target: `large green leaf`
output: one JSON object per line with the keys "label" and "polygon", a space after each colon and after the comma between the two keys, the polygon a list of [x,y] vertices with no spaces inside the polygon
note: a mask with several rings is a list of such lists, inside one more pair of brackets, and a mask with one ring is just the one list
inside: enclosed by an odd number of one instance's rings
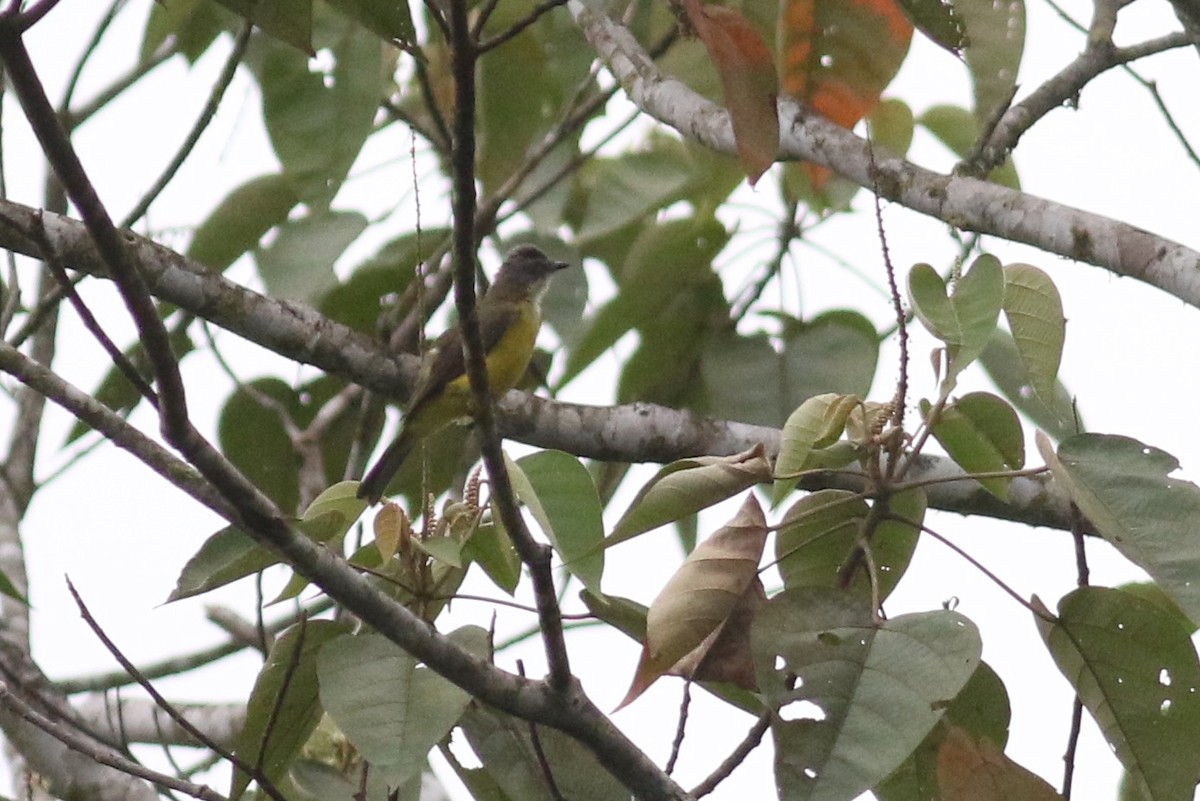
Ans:
{"label": "large green leaf", "polygon": [[1023,0],[1005,0],[999,3],[992,0],[955,0],[953,7],[962,20],[969,40],[965,50],[965,58],[971,74],[974,92],[974,114],[981,124],[988,124],[1000,110],[1001,104],[1010,100],[1016,84],[1025,38],[1025,9]]}
{"label": "large green leaf", "polygon": [[795,406],[822,392],[865,396],[870,390],[876,371],[879,349],[879,337],[872,323],[856,310],[834,310],[818,315],[809,321],[790,321],[785,328],[783,338],[782,364],[784,388],[784,402]]}
{"label": "large green leaf", "polygon": [[376,112],[384,90],[385,66],[380,38],[351,20],[330,12],[319,15],[319,45],[333,56],[333,66],[326,71],[310,69],[309,59],[300,52],[277,44],[265,47],[256,71],[262,90],[264,119],[271,142],[287,176],[302,199],[314,207],[326,207],[340,187],[372,129]]}
{"label": "large green leaf", "polygon": [[413,42],[416,36],[408,3],[395,0],[325,0],[332,6],[389,42],[394,40],[405,44]]}
{"label": "large green leaf", "polygon": [[604,538],[603,509],[594,483],[587,469],[575,456],[559,451],[547,450],[518,459],[513,476],[517,496],[528,508],[562,559],[565,568],[578,578],[589,591],[599,594],[604,565],[604,550],[600,546]]}
{"label": "large green leaf", "polygon": [[[932,426],[932,433],[953,460],[968,473],[1002,472],[1021,469],[1024,465],[1024,434],[1015,410],[1004,400],[990,393],[976,392],[967,394],[943,408]],[[999,476],[977,478],[983,487],[1002,500],[1006,500],[1011,478]],[[929,415],[929,403],[922,401],[922,415]]]}
{"label": "large green leaf", "polygon": [[712,260],[729,239],[724,226],[709,215],[673,221],[647,228],[632,245],[619,276],[619,294],[591,318],[581,339],[571,350],[557,386],[563,386],[612,346],[627,332],[655,320],[678,294],[713,281]]}
{"label": "large green leaf", "polygon": [[552,773],[557,795],[547,785],[546,772],[531,740],[529,723],[512,717],[500,711],[476,702],[469,707],[461,719],[460,728],[486,771],[503,792],[506,801],[553,801],[558,798],[576,801],[629,801],[629,791],[610,773],[601,766],[594,755],[576,740],[548,726],[538,728],[538,742]]}
{"label": "large green leaf", "polygon": [[773,502],[777,504],[792,491],[799,479],[797,474],[802,470],[825,465],[816,457],[815,452],[834,444],[844,431],[848,416],[863,402],[856,396],[829,393],[811,397],[789,416],[782,429],[780,447],[774,471],[777,478],[773,490]]}
{"label": "large green leaf", "polygon": [[1047,442],[1039,441],[1039,448],[1058,482],[1098,532],[1120,552],[1147,571],[1193,622],[1200,623],[1200,502],[1200,489],[1193,483],[1169,477],[1180,465],[1172,455],[1125,436],[1080,434],[1062,442],[1055,456]]}
{"label": "large green leaf", "polygon": [[216,0],[221,4],[273,37],[306,55],[312,55],[313,11],[312,0]]}
{"label": "large green leaf", "polygon": [[1149,797],[1157,801],[1190,801],[1193,797],[1200,766],[1200,663],[1187,626],[1181,625],[1177,617],[1155,604],[1119,590],[1085,586],[1064,597],[1059,604],[1059,620],[1053,623],[1037,618],[1038,627],[1055,661],[1074,688],[1129,772],[1140,776]]}
{"label": "large green leaf", "polygon": [[[806,496],[789,508],[781,522],[775,542],[776,558],[786,589],[814,586],[845,589],[867,598],[877,597],[882,601],[888,597],[905,573],[919,538],[919,529],[900,520],[872,517],[867,502],[856,494],[841,490],[822,490]],[[920,489],[913,489],[890,496],[887,511],[898,518],[920,524],[924,517],[927,499]],[[868,541],[878,587],[872,592],[870,575],[865,564],[859,564],[859,547],[865,537]],[[872,532],[865,531],[869,521],[876,527]]]}
{"label": "large green leaf", "polygon": [[1060,381],[1055,381],[1052,392],[1046,399],[1031,390],[1032,384],[1026,366],[1011,336],[1001,328],[996,328],[978,361],[991,378],[1005,398],[1054,439],[1060,440],[1082,431],[1082,423],[1076,423],[1078,416],[1071,394]]}
{"label": "large green leaf", "polygon": [[237,30],[238,17],[212,0],[178,0],[174,2],[153,4],[144,30],[138,59],[144,65],[166,41],[170,40],[174,46],[192,65],[203,55],[222,32]]}
{"label": "large green leaf", "polygon": [[736,495],[755,485],[771,479],[771,467],[760,445],[748,451],[728,457],[701,457],[676,461],[663,467],[639,492],[604,543],[609,547],[671,522],[678,520]]}
{"label": "large green leaf", "polygon": [[[957,106],[939,105],[927,109],[918,119],[918,123],[924,127],[961,159],[967,157],[973,149],[982,129],[982,123],[968,110]],[[987,175],[988,179],[1000,185],[1020,190],[1019,177],[1010,155]]]}
{"label": "large green leaf", "polygon": [[266,233],[276,226],[285,222],[291,210],[301,200],[290,180],[282,174],[273,173],[250,179],[231,191],[196,230],[186,252],[189,257],[216,271],[223,271],[243,254],[255,248]]}
{"label": "large green leaf", "polygon": [[904,615],[875,623],[866,600],[822,587],[784,591],[761,608],[753,628],[752,645],[759,686],[770,706],[779,712],[772,725],[776,746],[776,784],[784,800],[847,801],[870,789],[895,770],[917,748],[980,664],[981,640],[973,624],[959,614],[946,610]]}
{"label": "large green leaf", "polygon": [[929,331],[946,344],[949,357],[949,378],[953,377],[978,357],[986,345],[994,328],[1004,300],[1004,273],[998,260],[988,253],[977,258],[968,271],[954,283],[953,290],[948,292],[945,282],[928,264],[916,264],[909,273],[909,296],[915,313]]}
{"label": "large green leaf", "polygon": [[1040,269],[1026,264],[1011,264],[1004,267],[1005,283],[1004,312],[1009,324],[1016,348],[1026,368],[1032,389],[1042,398],[1049,400],[1055,397],[1057,376],[1065,338],[1065,320],[1060,296],[1050,277]]}
{"label": "large green leaf", "polygon": [[[317,661],[321,704],[375,771],[383,771],[391,785],[398,785],[420,774],[429,751],[448,734],[470,702],[469,694],[433,671],[419,666],[419,662],[381,634],[362,633],[341,637],[322,650]],[[481,628],[459,630],[456,634],[475,643],[474,651],[486,644],[487,634]]]}
{"label": "large green leaf", "polygon": [[[233,752],[247,765],[260,769],[267,778],[276,782],[284,776],[324,713],[318,696],[317,657],[323,645],[350,630],[347,624],[315,619],[292,626],[276,638],[266,661],[256,679],[247,704],[246,720],[235,741]],[[234,769],[229,797],[235,801],[241,797],[251,779],[245,772]]]}
{"label": "large green leaf", "polygon": [[927,801],[938,798],[938,762],[939,750],[947,738],[951,726],[987,741],[1002,749],[1008,738],[1011,709],[1007,692],[1001,679],[986,662],[981,662],[967,683],[947,708],[943,722],[933,729],[920,746],[904,763],[883,782],[871,790],[879,801]]}
{"label": "large green leaf", "polygon": [[323,295],[337,283],[334,264],[344,251],[367,227],[367,219],[360,213],[322,210],[298,219],[286,221],[279,229],[277,237],[257,257],[258,272],[268,293],[273,297],[309,303]]}

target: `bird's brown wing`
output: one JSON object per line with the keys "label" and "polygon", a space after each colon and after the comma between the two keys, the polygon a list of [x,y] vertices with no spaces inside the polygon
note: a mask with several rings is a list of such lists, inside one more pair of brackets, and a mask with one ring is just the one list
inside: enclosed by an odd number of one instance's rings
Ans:
{"label": "bird's brown wing", "polygon": [[[408,404],[409,414],[431,398],[437,396],[448,383],[466,374],[461,329],[457,325],[438,337],[425,358],[415,387]],[[489,352],[498,343],[518,312],[511,304],[497,305],[487,303],[485,298],[476,309],[484,352]]]}

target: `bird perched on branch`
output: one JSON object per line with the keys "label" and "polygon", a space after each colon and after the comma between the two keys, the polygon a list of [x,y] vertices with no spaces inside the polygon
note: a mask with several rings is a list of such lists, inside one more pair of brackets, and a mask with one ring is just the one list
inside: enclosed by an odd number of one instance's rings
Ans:
{"label": "bird perched on branch", "polygon": [[[507,255],[491,287],[477,303],[477,313],[490,393],[497,397],[515,386],[527,370],[541,322],[540,299],[551,276],[568,265],[564,262],[552,261],[539,249],[531,245],[519,245]],[[383,495],[387,486],[414,447],[422,440],[452,423],[471,416],[473,405],[466,369],[461,327],[455,326],[441,335],[424,357],[400,432],[362,481],[357,494],[374,505]]]}

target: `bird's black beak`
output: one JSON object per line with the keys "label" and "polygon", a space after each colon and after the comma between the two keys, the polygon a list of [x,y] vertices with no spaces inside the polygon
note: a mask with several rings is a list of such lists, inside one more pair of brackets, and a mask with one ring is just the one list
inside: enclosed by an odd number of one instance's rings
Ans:
{"label": "bird's black beak", "polygon": [[570,266],[568,262],[560,261],[553,261],[552,265],[556,271],[564,269]]}

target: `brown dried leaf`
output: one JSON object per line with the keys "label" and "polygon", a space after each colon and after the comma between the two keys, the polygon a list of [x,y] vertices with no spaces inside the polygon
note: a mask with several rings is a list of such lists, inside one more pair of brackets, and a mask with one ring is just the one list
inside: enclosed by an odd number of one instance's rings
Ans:
{"label": "brown dried leaf", "polygon": [[699,645],[675,664],[667,673],[697,681],[725,682],[753,691],[758,690],[750,643],[750,633],[758,608],[766,602],[766,594],[761,581],[756,575],[726,620]]}
{"label": "brown dried leaf", "polygon": [[618,709],[633,701],[654,681],[720,629],[738,606],[750,585],[755,579],[768,531],[761,507],[753,494],[749,494],[744,504],[732,520],[702,543],[694,550],[667,583],[652,604],[647,615],[647,638],[630,690]]}
{"label": "brown dried leaf", "polygon": [[944,801],[1008,801],[1015,798],[1024,801],[1061,801],[1062,797],[1047,782],[1010,759],[988,739],[976,740],[968,731],[951,725],[938,751],[938,767],[937,772],[940,797]]}

